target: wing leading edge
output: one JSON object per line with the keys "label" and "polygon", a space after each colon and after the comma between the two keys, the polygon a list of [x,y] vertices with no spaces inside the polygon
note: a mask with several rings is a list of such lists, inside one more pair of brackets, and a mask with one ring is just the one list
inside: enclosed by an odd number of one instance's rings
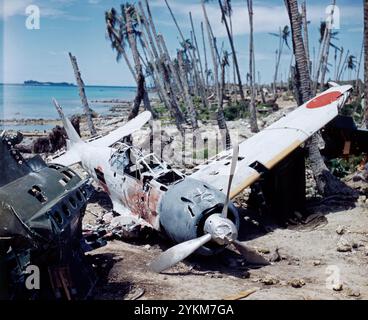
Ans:
{"label": "wing leading edge", "polygon": [[[341,86],[330,88],[271,125],[262,131],[243,142],[239,146],[239,153],[237,169],[235,173],[230,195],[233,198],[259,178],[262,174],[253,168],[254,164],[259,163],[268,169],[273,167],[338,115],[338,109],[346,100],[352,88],[351,86]],[[229,175],[232,150],[228,150],[221,153],[208,163],[196,167],[191,177],[206,182],[217,188],[221,191],[225,191],[227,186],[227,180],[225,177]]]}

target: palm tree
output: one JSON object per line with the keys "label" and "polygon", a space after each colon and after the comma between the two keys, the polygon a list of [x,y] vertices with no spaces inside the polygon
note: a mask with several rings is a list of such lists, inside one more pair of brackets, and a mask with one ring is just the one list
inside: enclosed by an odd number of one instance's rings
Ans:
{"label": "palm tree", "polygon": [[241,99],[241,103],[245,106],[245,98],[244,94],[242,81],[240,73],[240,69],[239,66],[233,37],[231,33],[231,28],[230,30],[229,24],[227,20],[226,11],[224,6],[222,2],[222,0],[218,0],[222,15],[222,23],[224,23],[229,41],[232,52],[233,60],[235,67],[237,76],[239,91]]}
{"label": "palm tree", "polygon": [[[285,0],[285,4],[288,12],[292,31],[293,48],[296,64],[296,85],[298,93],[298,99],[300,104],[308,101],[312,96],[312,92],[309,69],[302,34],[302,30],[299,10],[298,9],[298,0]],[[318,189],[322,195],[327,196],[342,194],[345,196],[354,197],[356,193],[330,173],[325,163],[324,162],[318,147],[318,135],[314,135],[308,144],[309,160],[317,185]]]}
{"label": "palm tree", "polygon": [[367,129],[368,129],[368,0],[364,0],[364,81],[365,85],[364,92],[365,107],[364,122]]}
{"label": "palm tree", "polygon": [[[121,5],[121,13],[119,16],[114,8],[105,14],[105,20],[107,27],[107,32],[113,48],[118,51],[117,60],[123,55],[132,74],[138,86],[137,88],[137,92],[132,109],[129,116],[129,120],[133,118],[138,114],[141,101],[143,101],[145,108],[150,111],[153,112],[145,85],[145,78],[143,72],[140,55],[137,44],[137,37],[140,37],[139,33],[136,29],[137,21],[136,11],[134,5],[128,3]],[[135,67],[134,72],[124,48],[127,42],[129,43]]]}
{"label": "palm tree", "polygon": [[257,123],[257,118],[255,100],[255,88],[254,84],[255,80],[255,55],[254,50],[253,27],[253,4],[252,0],[247,0],[248,12],[249,16],[250,32],[249,57],[249,75],[251,95],[250,108],[250,116],[251,132],[257,132],[259,131]]}
{"label": "palm tree", "polygon": [[351,78],[352,71],[356,70],[356,65],[357,61],[355,56],[353,55],[349,55],[347,63],[348,75],[348,79],[350,82]]}
{"label": "palm tree", "polygon": [[127,41],[122,27],[119,22],[119,18],[116,10],[113,8],[109,11],[105,12],[105,19],[107,30],[107,35],[110,41],[111,41],[111,45],[112,49],[117,51],[117,55],[116,60],[119,62],[123,56],[126,63],[135,81],[136,81],[136,75],[128,56],[126,51],[126,47]]}
{"label": "palm tree", "polygon": [[280,62],[281,62],[281,58],[283,51],[284,43],[290,49],[288,42],[288,39],[290,35],[290,31],[289,26],[286,25],[281,31],[281,27],[279,30],[279,33],[270,33],[270,34],[279,38],[279,46],[277,51],[276,52],[276,64],[275,69],[274,80],[273,85],[274,95],[276,95],[276,89],[278,77]]}

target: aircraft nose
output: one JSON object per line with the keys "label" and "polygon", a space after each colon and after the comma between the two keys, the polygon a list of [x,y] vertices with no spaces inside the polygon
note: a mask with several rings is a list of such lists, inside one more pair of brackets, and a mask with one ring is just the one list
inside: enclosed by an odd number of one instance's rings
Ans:
{"label": "aircraft nose", "polygon": [[[204,227],[207,218],[214,214],[220,214],[224,205],[225,199],[225,194],[205,183],[191,178],[186,178],[181,182],[172,186],[166,193],[161,201],[160,212],[160,224],[170,238],[176,242],[182,242],[202,236],[205,232]],[[239,218],[237,210],[231,202],[228,211],[228,217],[232,222],[236,230],[239,225]]]}

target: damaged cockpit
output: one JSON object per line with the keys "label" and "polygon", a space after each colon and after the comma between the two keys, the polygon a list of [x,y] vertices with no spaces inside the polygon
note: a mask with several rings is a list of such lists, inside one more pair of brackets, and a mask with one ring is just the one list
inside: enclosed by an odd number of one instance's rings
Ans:
{"label": "damaged cockpit", "polygon": [[110,159],[110,164],[115,173],[122,175],[126,174],[138,180],[142,181],[144,185],[150,182],[162,184],[163,191],[166,191],[168,186],[184,179],[184,175],[178,171],[173,169],[167,164],[162,162],[153,154],[144,155],[141,151],[131,145],[123,143],[119,143],[115,146],[117,150],[112,152],[112,155]]}

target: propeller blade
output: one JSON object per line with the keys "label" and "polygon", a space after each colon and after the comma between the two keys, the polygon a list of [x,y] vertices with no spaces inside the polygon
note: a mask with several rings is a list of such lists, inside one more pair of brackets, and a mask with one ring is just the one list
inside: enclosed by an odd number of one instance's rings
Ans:
{"label": "propeller blade", "polygon": [[241,242],[235,239],[232,243],[241,254],[243,255],[247,262],[257,265],[268,265],[271,263],[267,260],[260,254],[255,250],[247,246]]}
{"label": "propeller blade", "polygon": [[226,200],[223,208],[222,215],[225,219],[227,216],[228,205],[230,200],[230,195],[231,187],[234,175],[235,172],[238,159],[239,150],[239,146],[236,142],[233,147],[233,153],[231,166],[229,179],[227,192],[226,196]]}
{"label": "propeller blade", "polygon": [[209,233],[198,238],[181,243],[169,249],[162,254],[149,265],[150,269],[155,272],[159,273],[173,266],[187,257],[194,252],[203,245],[211,240],[211,236]]}

